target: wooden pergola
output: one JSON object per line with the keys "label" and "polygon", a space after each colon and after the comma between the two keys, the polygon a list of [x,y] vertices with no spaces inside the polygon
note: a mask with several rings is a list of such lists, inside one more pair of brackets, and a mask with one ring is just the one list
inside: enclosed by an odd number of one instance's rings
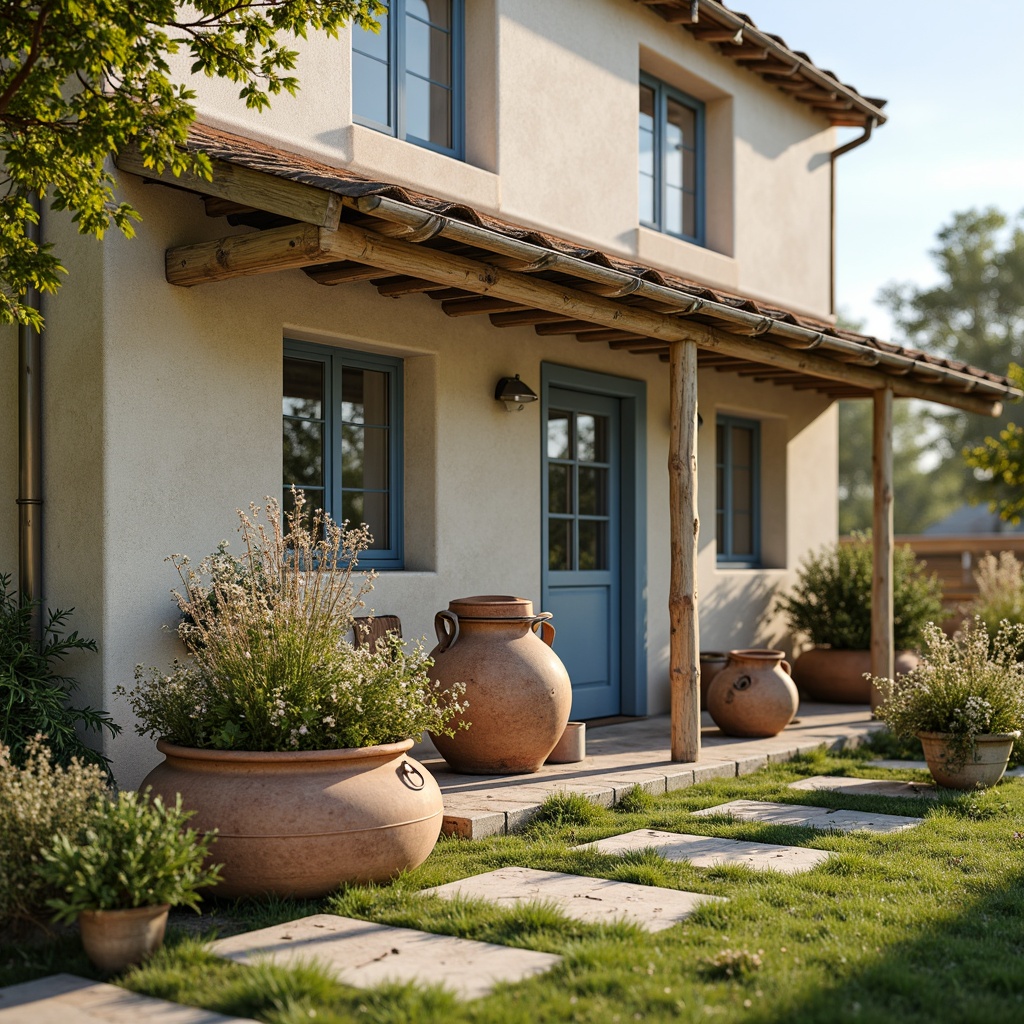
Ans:
{"label": "wooden pergola", "polygon": [[466,207],[365,178],[202,125],[194,125],[190,144],[213,158],[213,180],[171,174],[145,165],[136,152],[119,156],[118,169],[201,196],[209,215],[251,230],[166,251],[165,277],[172,285],[190,287],[242,276],[299,268],[320,285],[371,282],[383,296],[423,294],[438,302],[446,316],[486,315],[496,328],[530,325],[540,335],[573,335],[581,342],[658,358],[667,364],[672,409],[669,467],[671,514],[670,652],[672,760],[696,761],[700,752],[698,598],[696,582],[697,535],[697,370],[705,367],[799,390],[815,390],[833,398],[872,397],[874,405],[874,560],[871,671],[883,677],[893,673],[892,570],[892,418],[894,397],[911,397],[998,417],[1004,399],[1021,397],[1007,379],[960,363],[909,350],[690,281],[481,214]]}

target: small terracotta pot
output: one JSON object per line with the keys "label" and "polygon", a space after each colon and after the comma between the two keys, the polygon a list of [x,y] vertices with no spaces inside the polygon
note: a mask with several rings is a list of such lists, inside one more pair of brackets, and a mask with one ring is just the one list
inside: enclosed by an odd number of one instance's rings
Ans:
{"label": "small terracotta pot", "polygon": [[[873,686],[865,676],[871,672],[871,653],[865,650],[843,650],[824,647],[815,647],[802,653],[794,662],[792,676],[801,693],[813,701],[838,703],[869,704],[873,698]],[[912,671],[919,663],[918,655],[912,651],[897,651],[895,655],[895,672],[898,677]]]}
{"label": "small terracotta pot", "polygon": [[703,711],[707,706],[707,694],[715,677],[728,663],[728,652],[714,651],[701,651],[699,657],[700,679],[700,706]]}
{"label": "small terracotta pot", "polygon": [[586,726],[584,722],[568,721],[561,737],[554,748],[547,757],[545,763],[550,764],[560,764],[577,763],[583,761],[586,756],[586,746],[585,742]]}
{"label": "small terracotta pot", "polygon": [[962,767],[950,767],[949,734],[930,732],[918,732],[918,737],[921,741],[929,771],[939,785],[949,788],[964,790],[989,787],[997,783],[1004,773],[1015,741],[1020,735],[1019,731],[1006,734],[986,734],[976,736],[972,755]]}
{"label": "small terracotta pot", "polygon": [[489,595],[451,600],[448,610],[436,613],[435,626],[439,642],[430,655],[434,663],[430,676],[445,689],[458,682],[465,683],[468,729],[456,731],[453,737],[430,735],[436,747],[454,771],[472,774],[523,774],[537,771],[562,737],[571,710],[572,688],[566,669],[551,647],[555,633],[548,613],[534,614],[532,601],[509,596]]}
{"label": "small terracotta pot", "polygon": [[109,973],[119,972],[130,966],[141,962],[163,945],[170,904],[123,909],[82,911],[78,918],[82,945],[89,959],[99,970]]}
{"label": "small terracotta pot", "polygon": [[141,783],[171,802],[180,791],[184,807],[196,812],[189,825],[202,833],[218,830],[209,859],[224,865],[216,896],[234,897],[270,894],[305,898],[325,895],[345,883],[383,882],[422,863],[432,851],[442,826],[443,806],[438,784],[426,769],[407,754],[413,740],[363,748],[286,752],[220,751],[179,747],[161,739],[156,745],[166,758]]}
{"label": "small terracotta pot", "polygon": [[708,694],[708,712],[721,730],[728,735],[744,737],[768,737],[780,733],[795,717],[799,702],[797,690],[788,673],[790,667],[782,651],[763,649],[730,650],[728,665],[716,675]]}

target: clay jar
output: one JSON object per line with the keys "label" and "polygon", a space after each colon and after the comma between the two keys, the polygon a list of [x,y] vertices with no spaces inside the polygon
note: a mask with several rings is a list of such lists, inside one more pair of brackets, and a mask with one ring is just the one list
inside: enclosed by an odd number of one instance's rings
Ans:
{"label": "clay jar", "polygon": [[572,698],[571,683],[564,666],[551,647],[555,632],[550,613],[534,614],[532,601],[509,596],[487,595],[454,600],[434,618],[439,643],[430,654],[434,664],[430,674],[445,689],[455,683],[465,683],[469,707],[463,718],[472,724],[452,737],[432,736],[436,748],[455,771],[472,774],[523,774],[537,771],[560,739],[568,721]]}
{"label": "clay jar", "polygon": [[702,711],[707,708],[707,696],[712,682],[719,672],[726,667],[728,660],[727,652],[715,651],[701,651],[699,657],[700,679],[700,706]]}
{"label": "clay jar", "polygon": [[780,733],[795,717],[799,701],[797,689],[789,675],[790,665],[784,660],[785,652],[765,649],[730,650],[727,665],[715,676],[708,693],[708,712],[721,730],[728,735],[744,737],[768,737]]}

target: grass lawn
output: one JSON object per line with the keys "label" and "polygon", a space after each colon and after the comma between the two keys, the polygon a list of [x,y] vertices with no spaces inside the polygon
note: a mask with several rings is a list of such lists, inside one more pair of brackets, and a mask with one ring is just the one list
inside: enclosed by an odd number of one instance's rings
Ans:
{"label": "grass lawn", "polygon": [[[284,1024],[345,1021],[420,1024],[658,1021],[835,1022],[1019,1022],[1024,1014],[1024,781],[1012,780],[984,793],[907,800],[786,790],[789,781],[821,773],[923,780],[921,773],[867,770],[859,756],[828,757],[819,753],[736,779],[718,780],[655,798],[636,791],[615,810],[605,810],[572,798],[549,802],[544,817],[521,834],[475,842],[443,839],[424,866],[387,886],[348,889],[320,902],[209,903],[203,918],[174,917],[165,949],[145,966],[115,980],[129,989],[235,1015]],[[488,998],[462,1003],[440,990],[393,986],[366,992],[344,987],[313,966],[296,970],[228,964],[206,953],[203,941],[221,933],[258,928],[320,911],[562,954],[564,962],[546,975],[499,988]],[[705,906],[684,923],[652,935],[626,925],[595,927],[568,920],[544,905],[509,910],[418,895],[418,890],[505,865],[519,865],[716,894],[730,901]],[[644,827],[834,850],[833,859],[804,874],[789,876],[737,868],[699,869],[666,861],[650,851],[622,859],[571,849],[577,844]],[[922,816],[925,824],[908,832],[884,835],[828,833],[691,816],[689,812],[740,797]],[[42,944],[0,945],[0,985],[61,971],[95,976],[72,934]]]}

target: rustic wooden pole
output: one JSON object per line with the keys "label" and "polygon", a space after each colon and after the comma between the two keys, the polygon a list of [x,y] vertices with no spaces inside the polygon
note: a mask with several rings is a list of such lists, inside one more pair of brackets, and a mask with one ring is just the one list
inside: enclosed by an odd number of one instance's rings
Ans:
{"label": "rustic wooden pole", "polygon": [[673,342],[670,349],[671,427],[669,463],[671,570],[669,600],[670,626],[671,759],[678,762],[696,762],[700,755],[700,714],[699,641],[696,576],[698,530],[697,491],[697,345],[693,341]]}
{"label": "rustic wooden pole", "polygon": [[[873,392],[873,560],[871,644],[871,671],[874,676],[892,678],[894,673],[893,566],[894,541],[893,516],[893,390],[887,388]],[[872,707],[877,706],[879,695],[873,689],[871,699]]]}

